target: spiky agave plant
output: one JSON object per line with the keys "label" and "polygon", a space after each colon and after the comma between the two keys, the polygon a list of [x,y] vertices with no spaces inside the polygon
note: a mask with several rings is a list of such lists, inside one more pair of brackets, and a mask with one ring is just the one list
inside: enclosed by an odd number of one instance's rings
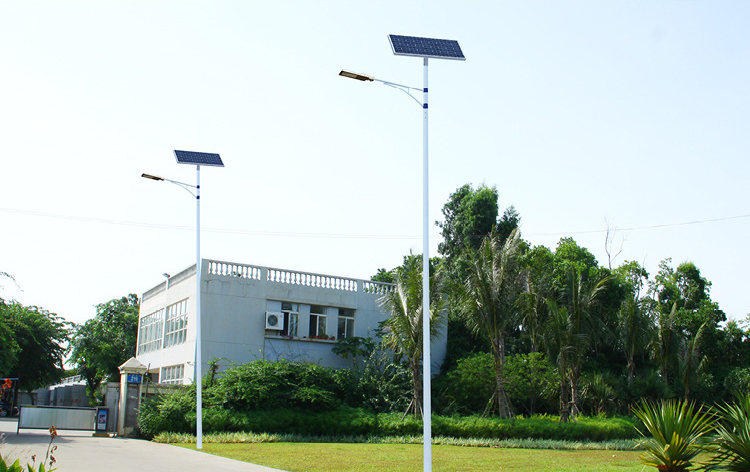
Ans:
{"label": "spiky agave plant", "polygon": [[714,443],[716,447],[715,454],[706,466],[705,470],[724,470],[738,472],[745,472],[750,471],[750,393],[738,394],[736,402],[718,407],[723,420],[716,425],[717,437]]}
{"label": "spiky agave plant", "polygon": [[705,409],[701,406],[697,407],[695,402],[684,400],[663,400],[657,403],[645,400],[639,407],[634,408],[633,412],[644,424],[646,431],[639,431],[643,438],[638,442],[646,451],[638,457],[644,465],[656,467],[660,472],[681,472],[690,470],[693,460],[697,455],[706,450],[707,443],[706,436],[716,429],[716,416],[709,409]]}

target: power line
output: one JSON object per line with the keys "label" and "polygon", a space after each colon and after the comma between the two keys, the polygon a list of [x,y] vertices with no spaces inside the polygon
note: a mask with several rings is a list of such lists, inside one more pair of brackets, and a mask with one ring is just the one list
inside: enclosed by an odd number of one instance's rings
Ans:
{"label": "power line", "polygon": [[[283,237],[299,237],[322,238],[351,239],[420,239],[421,235],[352,234],[332,233],[324,233],[276,231],[264,231],[222,228],[203,228],[201,230],[209,233]],[[195,231],[193,226],[170,225],[151,223],[77,216],[4,208],[0,208],[0,212],[12,213],[39,217],[108,224],[123,226],[190,231]],[[750,218],[750,214],[673,223],[666,223],[653,225],[635,226],[623,228],[615,228],[614,231],[634,231],[704,224],[739,219]],[[584,230],[565,232],[528,233],[524,236],[562,236],[584,234],[606,233],[607,229]]]}
{"label": "power line", "polygon": [[[629,231],[653,229],[671,227],[685,226],[710,223],[715,222],[739,219],[750,218],[750,214],[743,215],[740,215],[727,217],[698,220],[676,223],[668,223],[653,225],[627,227],[625,228],[614,228],[610,231]],[[563,233],[559,232],[547,233],[534,233],[530,236],[550,236],[566,234],[566,235],[585,234],[606,233],[608,229],[596,230],[576,231]]]}

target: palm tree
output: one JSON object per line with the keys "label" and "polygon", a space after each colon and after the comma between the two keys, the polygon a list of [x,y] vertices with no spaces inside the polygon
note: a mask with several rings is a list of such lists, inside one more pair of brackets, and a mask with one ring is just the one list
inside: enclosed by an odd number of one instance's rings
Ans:
{"label": "palm tree", "polygon": [[633,382],[636,372],[635,355],[643,351],[643,346],[647,345],[650,332],[648,320],[643,305],[643,301],[639,297],[638,292],[633,292],[624,300],[617,314],[617,325],[620,343],[627,362],[627,375],[629,384]]}
{"label": "palm tree", "polygon": [[707,357],[701,354],[700,346],[702,341],[702,338],[707,322],[701,325],[698,331],[692,339],[681,339],[678,348],[678,370],[684,393],[684,399],[688,399],[690,395],[690,388],[694,385],[696,377],[706,369],[708,361]]}
{"label": "palm tree", "polygon": [[[422,416],[422,395],[421,366],[423,347],[423,317],[421,256],[410,255],[405,257],[404,264],[395,270],[395,290],[382,296],[379,300],[380,305],[392,315],[384,322],[385,334],[383,341],[384,346],[405,357],[413,379],[413,393],[412,400],[404,415],[411,413],[415,416]],[[430,340],[435,339],[443,330],[447,319],[443,306],[441,294],[435,278],[431,276],[430,285]]]}
{"label": "palm tree", "polygon": [[560,423],[567,423],[570,419],[570,369],[573,362],[574,345],[580,344],[574,340],[575,335],[572,328],[572,323],[567,308],[558,305],[553,299],[549,299],[547,303],[549,308],[549,319],[544,334],[543,343],[546,348],[548,357],[556,362],[560,385]]}
{"label": "palm tree", "polygon": [[648,276],[647,272],[636,262],[628,262],[617,269],[616,273],[620,276],[622,284],[627,288],[627,293],[616,315],[616,324],[619,343],[627,363],[627,375],[628,383],[632,385],[636,372],[635,356],[643,352],[645,347],[648,343],[652,327],[648,315],[649,299],[641,297],[641,291]]}
{"label": "palm tree", "polygon": [[571,332],[568,338],[572,344],[568,347],[570,354],[569,376],[571,397],[570,401],[571,415],[575,416],[579,413],[580,397],[580,378],[585,358],[593,341],[594,334],[601,331],[599,324],[594,312],[598,298],[611,277],[607,276],[597,281],[590,280],[584,281],[582,273],[578,270],[570,270],[567,274],[567,283],[564,292],[565,297],[564,301],[569,317],[569,328]]}
{"label": "palm tree", "polygon": [[716,419],[715,415],[701,406],[696,408],[696,403],[687,401],[663,400],[658,403],[644,401],[640,407],[633,409],[634,413],[644,424],[647,432],[639,431],[643,438],[638,442],[646,451],[638,457],[644,465],[656,467],[660,472],[681,472],[689,470],[692,465],[692,460],[699,454],[707,449],[706,436],[713,432],[716,426]]}
{"label": "palm tree", "polygon": [[652,340],[650,344],[650,352],[659,365],[660,373],[665,386],[669,386],[669,367],[675,363],[677,358],[677,342],[676,321],[677,303],[673,304],[671,310],[668,314],[661,303],[657,303],[655,321],[655,327]]}
{"label": "palm tree", "polygon": [[495,412],[501,417],[505,418],[512,415],[506,391],[503,370],[505,363],[505,336],[509,329],[520,322],[520,298],[526,286],[519,262],[521,249],[519,232],[516,227],[502,244],[494,232],[485,238],[479,250],[476,254],[465,282],[461,306],[461,313],[467,325],[475,334],[486,337],[490,343],[496,382],[494,393],[485,410],[485,414]]}

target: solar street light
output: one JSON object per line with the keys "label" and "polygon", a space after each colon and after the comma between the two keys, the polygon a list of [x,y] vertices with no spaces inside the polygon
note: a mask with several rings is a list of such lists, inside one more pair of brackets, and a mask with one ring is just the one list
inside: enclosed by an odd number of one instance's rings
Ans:
{"label": "solar street light", "polygon": [[[196,334],[195,363],[196,399],[196,443],[197,449],[202,449],[202,342],[201,319],[201,285],[200,281],[202,272],[201,265],[200,238],[200,166],[224,167],[220,154],[174,150],[175,157],[178,164],[196,165],[197,181],[196,186],[144,173],[142,177],[153,180],[169,182],[184,188],[196,198]],[[195,189],[194,193],[191,189]]]}
{"label": "solar street light", "polygon": [[418,57],[423,58],[423,72],[424,76],[423,97],[421,102],[410,91],[419,89],[377,79],[371,76],[342,70],[338,75],[362,81],[377,81],[405,92],[423,108],[423,297],[423,355],[423,443],[424,447],[423,456],[424,471],[432,471],[431,444],[431,372],[430,325],[429,312],[430,303],[429,278],[429,216],[428,212],[429,192],[428,125],[428,58],[459,60],[466,60],[458,41],[440,39],[395,35],[389,35],[389,41],[394,55]]}

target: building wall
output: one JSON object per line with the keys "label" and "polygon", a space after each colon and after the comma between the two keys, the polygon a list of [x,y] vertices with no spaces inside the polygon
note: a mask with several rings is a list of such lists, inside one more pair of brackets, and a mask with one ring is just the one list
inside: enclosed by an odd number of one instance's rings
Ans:
{"label": "building wall", "polygon": [[[259,359],[305,361],[331,367],[351,367],[351,360],[345,360],[330,351],[335,344],[333,340],[309,339],[310,305],[320,305],[328,308],[326,335],[336,337],[338,328],[337,308],[354,309],[354,336],[375,337],[374,331],[387,316],[379,307],[378,298],[393,288],[390,284],[241,264],[204,260],[202,264],[201,290],[202,346],[202,370],[206,373],[210,359],[220,359],[219,364],[243,363]],[[183,383],[189,383],[194,379],[195,333],[195,272],[194,266],[169,279],[168,290],[166,281],[143,294],[140,310],[141,318],[187,298],[188,314],[187,334],[185,343],[144,353],[138,352],[136,357],[154,374],[161,374],[161,367],[184,365]],[[279,311],[280,301],[299,304],[299,321],[297,338],[281,337],[278,331],[266,330],[266,311]],[[438,372],[445,355],[446,340],[444,335],[439,342],[433,344],[433,371]],[[153,380],[163,381],[160,375]]]}

